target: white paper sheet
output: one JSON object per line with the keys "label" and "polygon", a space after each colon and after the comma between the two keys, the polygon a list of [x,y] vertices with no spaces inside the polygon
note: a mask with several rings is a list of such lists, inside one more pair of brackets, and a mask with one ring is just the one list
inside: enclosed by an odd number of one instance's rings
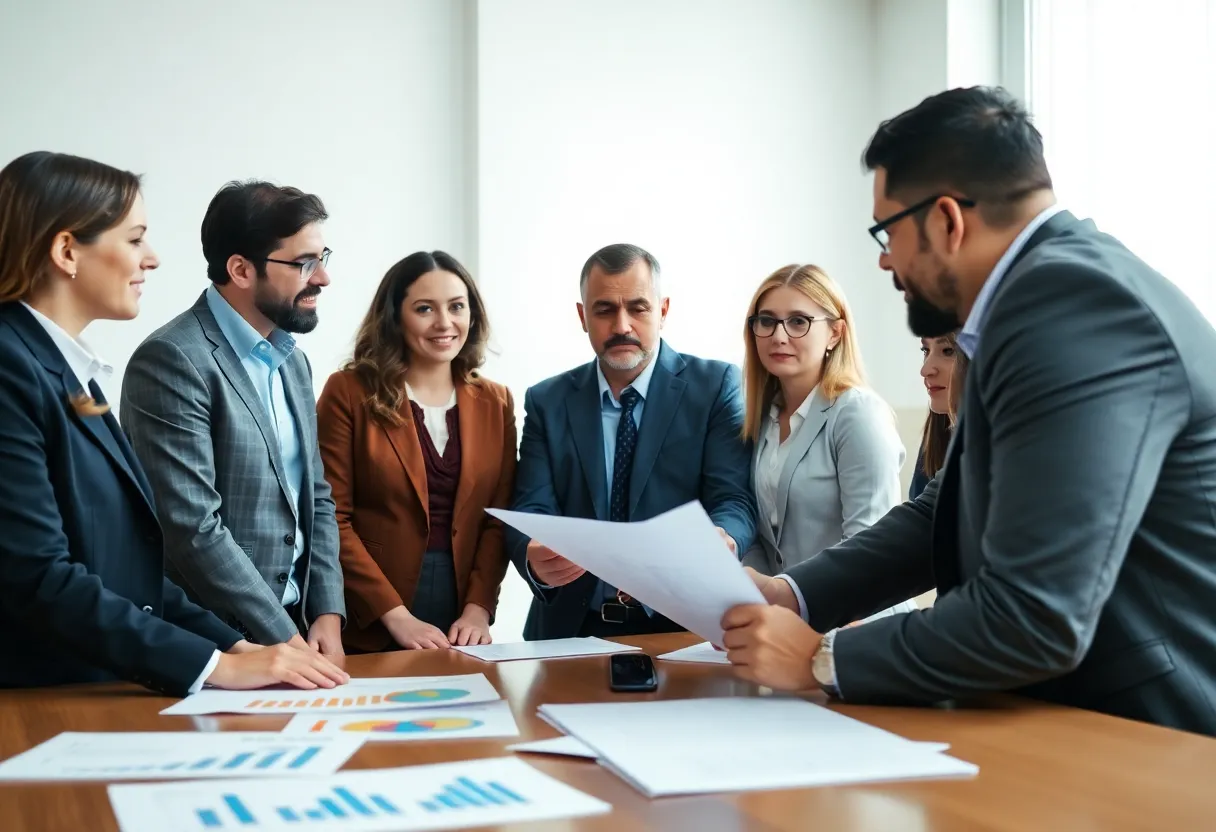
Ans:
{"label": "white paper sheet", "polygon": [[659,655],[657,659],[675,662],[731,665],[724,651],[718,650],[709,642],[703,642],[698,644],[667,653]]}
{"label": "white paper sheet", "polygon": [[640,651],[640,647],[625,645],[594,637],[570,638],[470,646],[458,646],[453,649],[475,658],[489,662],[565,658]]}
{"label": "white paper sheet", "polygon": [[160,712],[165,715],[200,715],[217,713],[278,714],[305,712],[312,714],[364,711],[375,711],[471,704],[497,700],[501,697],[482,673],[431,677],[406,677],[360,678],[334,688],[307,691],[281,686],[251,691],[231,691],[208,688],[185,698]]}
{"label": "white paper sheet", "polygon": [[353,735],[362,737],[369,741],[430,741],[446,739],[467,739],[493,737],[514,737],[520,734],[508,703],[503,700],[477,705],[438,708],[330,714],[298,713],[284,729],[282,733],[315,736]]}
{"label": "white paper sheet", "polygon": [[645,521],[625,523],[532,514],[487,508],[488,512],[699,636],[720,645],[722,637],[721,619],[729,609],[740,604],[765,604],[764,598],[728,548],[699,502],[692,502]]}
{"label": "white paper sheet", "polygon": [[587,746],[576,738],[568,736],[563,736],[549,739],[515,744],[507,746],[507,750],[519,753],[531,753],[594,759],[598,756],[595,751]]}
{"label": "white paper sheet", "polygon": [[540,712],[546,719],[596,751],[601,763],[649,797],[689,794],[759,790],[923,778],[975,776],[979,767],[941,753],[936,746],[914,742],[797,698],[749,697],[567,705],[541,705]]}
{"label": "white paper sheet", "polygon": [[230,780],[166,784],[109,786],[109,797],[121,832],[215,832],[219,830],[309,830],[313,832],[379,832],[484,827],[608,813],[611,806],[545,775],[517,759],[509,757],[380,770],[343,772],[326,778],[303,780]]}
{"label": "white paper sheet", "polygon": [[190,779],[224,777],[310,776],[334,774],[364,742],[362,736],[287,737],[269,732],[224,732],[208,733],[186,732],[65,732],[0,764],[0,781],[65,780]]}

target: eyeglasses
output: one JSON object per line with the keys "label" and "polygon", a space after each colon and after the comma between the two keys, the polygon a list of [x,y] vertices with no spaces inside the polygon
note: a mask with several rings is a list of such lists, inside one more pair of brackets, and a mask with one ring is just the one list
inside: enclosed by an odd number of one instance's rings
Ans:
{"label": "eyeglasses", "polygon": [[266,257],[261,260],[264,262],[276,263],[299,268],[302,280],[308,280],[316,271],[319,266],[327,266],[332,251],[327,247],[323,251],[319,258],[310,258],[303,260],[284,260]]}
{"label": "eyeglasses", "polygon": [[889,227],[901,220],[925,209],[944,197],[948,197],[954,200],[960,207],[969,208],[975,207],[976,202],[969,198],[955,196],[948,194],[936,194],[925,199],[875,224],[868,229],[869,233],[876,241],[885,253],[889,253]]}
{"label": "eyeglasses", "polygon": [[792,315],[784,319],[777,318],[770,315],[755,315],[748,318],[749,327],[755,337],[770,337],[774,335],[778,325],[781,325],[790,338],[800,338],[805,336],[816,321],[834,321],[839,319],[830,317],[817,317],[801,315]]}

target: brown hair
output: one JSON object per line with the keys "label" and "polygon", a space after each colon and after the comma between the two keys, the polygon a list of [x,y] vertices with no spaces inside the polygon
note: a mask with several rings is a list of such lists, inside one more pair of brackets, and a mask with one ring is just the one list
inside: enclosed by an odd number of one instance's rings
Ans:
{"label": "brown hair", "polygon": [[[81,244],[91,244],[104,232],[116,226],[129,212],[140,190],[140,176],[86,158],[38,150],[19,157],[0,170],[0,303],[28,301],[43,291],[51,278],[49,256],[54,238],[66,231]],[[99,405],[84,390],[72,397],[72,406],[80,415],[99,415],[108,411],[108,405]]]}
{"label": "brown hair", "polygon": [[[865,384],[865,377],[850,309],[842,291],[822,269],[813,265],[798,266],[788,265],[777,270],[764,280],[756,291],[749,307],[748,317],[757,314],[762,296],[771,289],[786,286],[797,289],[843,324],[839,342],[824,359],[819,387],[828,401],[834,401],[842,392]],[[767,411],[779,389],[779,381],[769,373],[760,360],[756,339],[745,319],[744,330],[746,349],[744,369],[745,403],[744,439],[754,441],[759,438]]]}
{"label": "brown hair", "polygon": [[957,332],[944,336],[954,350],[954,361],[948,388],[948,412],[944,414],[930,412],[927,417],[922,434],[922,470],[926,476],[933,478],[945,463],[947,449],[957,416],[969,361],[965,353],[957,345]]}
{"label": "brown hair", "polygon": [[374,418],[390,426],[403,422],[400,411],[405,398],[405,376],[410,362],[401,326],[401,309],[409,287],[422,276],[436,270],[447,271],[459,277],[466,286],[470,308],[470,325],[466,342],[452,362],[453,378],[461,382],[476,383],[478,368],[483,365],[489,334],[489,324],[480,292],[470,273],[452,256],[442,251],[421,252],[409,255],[390,268],[382,280],[357,334],[352,359],[343,367],[357,376],[369,392],[365,403]]}

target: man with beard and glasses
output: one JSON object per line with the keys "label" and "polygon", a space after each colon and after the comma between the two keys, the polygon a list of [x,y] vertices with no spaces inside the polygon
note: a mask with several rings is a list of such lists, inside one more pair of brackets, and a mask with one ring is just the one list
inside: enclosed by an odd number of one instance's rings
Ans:
{"label": "man with beard and glasses", "polygon": [[[973,88],[944,91],[878,127],[863,158],[874,175],[874,219],[880,266],[897,276],[913,334],[931,339],[958,329],[957,341],[971,361],[945,465],[917,499],[894,509],[870,528],[776,578],[753,576],[772,606],[739,606],[725,616],[727,655],[742,677],[780,690],[821,687],[851,703],[930,704],[991,691],[1012,691],[1039,699],[1206,734],[1216,732],[1216,490],[1216,330],[1180,290],[1109,235],[1057,206],[1039,134],[1021,105],[1001,89]],[[939,595],[934,607],[846,628],[847,624],[935,586]]]}
{"label": "man with beard and glasses", "polygon": [[[613,244],[594,253],[581,271],[578,315],[597,357],[589,363],[539,383],[527,391],[513,509],[518,511],[623,522],[644,520],[698,499],[718,528],[725,545],[738,556],[751,545],[755,532],[754,506],[749,484],[749,451],[742,439],[743,405],[738,368],[730,364],[678,353],[659,338],[670,302],[660,291],[660,266],[651,254],[634,245]],[[524,634],[528,640],[581,636],[617,636],[679,631],[678,625],[578,567],[559,554],[507,528],[507,552],[535,594]]]}
{"label": "man with beard and glasses", "polygon": [[343,661],[341,634],[345,613],[335,508],[319,454],[311,367],[291,336],[317,327],[317,296],[330,281],[321,224],[328,216],[320,198],[297,189],[253,181],[228,183],[213,199],[201,224],[202,245],[210,284],[193,307],[150,335],[135,352],[127,368],[122,389],[120,420],[150,479],[164,535],[167,574],[201,605],[211,610],[251,640],[264,644],[288,643]]}

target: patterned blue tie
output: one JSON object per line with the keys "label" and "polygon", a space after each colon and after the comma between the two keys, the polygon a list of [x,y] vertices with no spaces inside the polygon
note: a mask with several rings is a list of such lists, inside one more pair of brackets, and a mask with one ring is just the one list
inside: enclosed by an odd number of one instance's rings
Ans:
{"label": "patterned blue tie", "polygon": [[628,521],[629,499],[629,484],[634,453],[637,442],[638,431],[633,416],[633,411],[641,397],[637,391],[629,386],[620,395],[621,413],[616,439],[612,485],[610,496],[610,521],[623,522]]}

